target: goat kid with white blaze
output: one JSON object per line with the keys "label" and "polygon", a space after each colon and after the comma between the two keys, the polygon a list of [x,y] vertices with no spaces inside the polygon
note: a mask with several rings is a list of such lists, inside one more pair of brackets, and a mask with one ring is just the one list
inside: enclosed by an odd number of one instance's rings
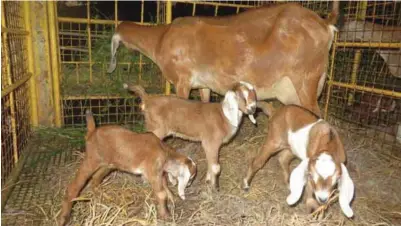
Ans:
{"label": "goat kid with white blaze", "polygon": [[[350,205],[354,195],[354,185],[352,180],[345,165],[346,160],[346,156],[344,148],[337,131],[326,122],[310,111],[301,107],[293,105],[288,105],[280,108],[272,117],[269,121],[269,130],[265,142],[258,155],[252,159],[243,182],[243,188],[247,191],[252,180],[257,171],[259,171],[272,155],[278,153],[279,157],[279,162],[284,173],[284,179],[286,183],[289,183],[290,193],[286,200],[288,205],[293,205],[299,200],[303,192],[304,185],[307,185],[306,190],[306,203],[308,212],[312,212],[322,204],[327,203],[334,188],[338,184],[340,206],[344,214],[348,217],[353,217],[353,212]],[[302,162],[289,174],[290,163],[297,156]]]}
{"label": "goat kid with white blaze", "polygon": [[124,88],[128,89],[139,95],[142,100],[141,107],[144,113],[145,119],[145,123],[147,131],[151,131],[161,139],[171,135],[193,141],[200,141],[205,152],[208,164],[208,171],[206,179],[216,190],[219,187],[217,178],[220,173],[220,166],[218,162],[219,150],[222,144],[227,143],[236,133],[241,122],[243,113],[248,114],[252,122],[256,123],[255,119],[251,116],[256,112],[256,92],[251,84],[244,82],[240,82],[233,85],[233,89],[226,93],[224,99],[221,103],[204,103],[199,101],[189,100],[175,96],[152,96],[148,95],[141,86],[137,86],[124,84]]}
{"label": "goat kid with white blaze", "polygon": [[157,209],[160,217],[165,218],[169,216],[169,212],[167,206],[167,198],[172,200],[173,196],[167,185],[167,180],[166,173],[178,180],[178,188],[180,197],[185,199],[184,188],[191,184],[197,172],[196,165],[191,159],[177,152],[162,141],[152,133],[146,133],[138,134],[119,126],[111,125],[103,126],[96,128],[94,119],[90,111],[86,112],[87,127],[88,131],[85,137],[86,143],[86,149],[85,156],[74,179],[67,189],[65,197],[62,203],[62,208],[59,220],[59,225],[65,225],[67,222],[72,209],[73,199],[77,197],[89,178],[92,178],[89,185],[95,189],[109,173],[114,170],[120,170],[131,173],[142,175],[143,178],[149,181],[158,202]]}

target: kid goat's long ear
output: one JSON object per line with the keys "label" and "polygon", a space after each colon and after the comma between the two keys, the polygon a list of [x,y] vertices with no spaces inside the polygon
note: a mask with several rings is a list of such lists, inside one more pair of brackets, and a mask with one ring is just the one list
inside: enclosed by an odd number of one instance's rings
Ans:
{"label": "kid goat's long ear", "polygon": [[238,112],[239,110],[238,108],[239,106],[235,92],[234,92],[230,90],[229,92],[228,90],[223,101],[223,112],[225,116],[226,116],[230,123],[232,125],[236,127],[238,126],[240,120]]}
{"label": "kid goat's long ear", "polygon": [[339,183],[339,203],[342,210],[345,215],[350,219],[353,215],[353,211],[350,206],[350,204],[353,198],[354,194],[354,184],[349,174],[347,169],[343,163],[341,163],[341,168],[342,172],[341,177]]}
{"label": "kid goat's long ear", "polygon": [[306,179],[305,175],[308,167],[309,159],[304,159],[292,172],[290,178],[290,194],[287,198],[286,200],[288,205],[292,205],[296,203],[300,198],[302,194],[303,190],[304,187],[306,183]]}

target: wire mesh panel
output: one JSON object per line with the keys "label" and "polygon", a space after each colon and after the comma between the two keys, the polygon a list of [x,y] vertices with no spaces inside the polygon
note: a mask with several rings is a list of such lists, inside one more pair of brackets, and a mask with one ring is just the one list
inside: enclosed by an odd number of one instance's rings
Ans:
{"label": "wire mesh panel", "polygon": [[[110,43],[115,27],[120,19],[118,11],[124,4],[135,4],[132,9],[133,17],[121,19],[128,20],[151,26],[164,21],[163,11],[161,2],[113,2],[93,3],[88,1],[82,5],[86,10],[86,15],[79,15],[80,18],[62,17],[58,18],[59,25],[60,53],[62,65],[62,79],[61,86],[62,90],[64,123],[65,126],[81,126],[85,125],[84,117],[86,108],[91,108],[100,124],[119,123],[140,125],[142,121],[138,120],[141,116],[141,112],[136,110],[135,101],[136,96],[130,94],[123,88],[122,83],[130,83],[141,84],[149,93],[163,93],[165,82],[161,75],[158,67],[149,59],[138,52],[133,52],[121,47],[117,53],[117,67],[111,75],[106,72],[110,59]],[[102,12],[99,8],[114,10],[109,12]]]}
{"label": "wire mesh panel", "polygon": [[329,94],[330,98],[328,112],[333,115],[343,120],[356,123],[351,126],[363,126],[368,129],[360,130],[361,135],[374,138],[370,140],[382,148],[390,148],[399,149],[401,141],[401,117],[400,112],[401,104],[400,100],[401,94],[401,4],[397,2],[350,2],[344,3],[342,8],[344,17],[340,27],[337,42],[335,46],[334,70],[329,84],[334,84]]}
{"label": "wire mesh panel", "polygon": [[2,45],[1,49],[2,61],[2,111],[1,118],[2,128],[1,132],[2,138],[1,175],[2,189],[9,177],[23,151],[31,132],[30,123],[30,107],[28,86],[26,82],[32,75],[28,72],[26,51],[27,51],[26,39],[28,34],[25,29],[24,19],[24,15],[22,10],[23,2],[2,2]]}

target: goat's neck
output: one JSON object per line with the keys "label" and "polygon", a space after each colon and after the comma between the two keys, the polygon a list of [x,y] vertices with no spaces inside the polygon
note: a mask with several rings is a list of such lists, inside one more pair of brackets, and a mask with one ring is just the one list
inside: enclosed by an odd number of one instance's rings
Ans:
{"label": "goat's neck", "polygon": [[156,26],[149,26],[133,24],[130,28],[129,32],[124,33],[122,40],[127,47],[131,49],[136,50],[140,52],[145,55],[153,61],[157,63],[156,54],[156,49],[159,45],[159,42],[166,29],[166,27],[162,25]]}

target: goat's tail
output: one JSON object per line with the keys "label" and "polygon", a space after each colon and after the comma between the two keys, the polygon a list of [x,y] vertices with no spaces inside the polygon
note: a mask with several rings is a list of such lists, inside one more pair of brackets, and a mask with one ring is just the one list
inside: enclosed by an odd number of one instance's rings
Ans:
{"label": "goat's tail", "polygon": [[94,118],[91,111],[90,110],[86,110],[86,115],[87,129],[87,133],[85,137],[86,141],[88,139],[91,134],[95,131],[96,127],[95,123]]}
{"label": "goat's tail", "polygon": [[129,85],[125,83],[123,85],[124,89],[127,89],[137,94],[141,99],[143,103],[145,102],[148,96],[148,95],[145,91],[143,87],[139,85]]}
{"label": "goat's tail", "polygon": [[116,53],[119,46],[119,44],[121,40],[120,34],[116,33],[112,36],[111,45],[111,56],[109,68],[108,67],[107,73],[112,73],[115,69],[117,64]]}
{"label": "goat's tail", "polygon": [[332,25],[336,24],[339,16],[339,1],[337,0],[333,0],[332,10],[330,14],[326,20],[328,24]]}

